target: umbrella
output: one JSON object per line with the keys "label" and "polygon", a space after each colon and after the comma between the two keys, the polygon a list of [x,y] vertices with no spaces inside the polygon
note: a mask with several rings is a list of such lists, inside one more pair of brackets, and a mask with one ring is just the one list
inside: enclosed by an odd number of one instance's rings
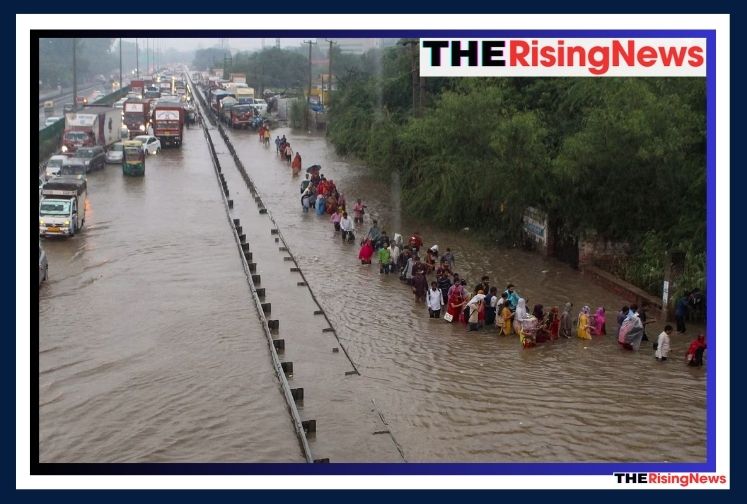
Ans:
{"label": "umbrella", "polygon": [[317,173],[321,170],[321,166],[317,164],[309,167],[306,170],[307,173]]}

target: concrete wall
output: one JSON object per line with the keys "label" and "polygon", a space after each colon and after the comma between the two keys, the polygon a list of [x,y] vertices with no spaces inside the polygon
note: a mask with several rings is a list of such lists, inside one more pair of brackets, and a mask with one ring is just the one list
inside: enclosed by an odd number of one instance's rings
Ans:
{"label": "concrete wall", "polygon": [[626,242],[614,242],[606,240],[602,240],[594,236],[590,236],[579,240],[579,268],[589,265],[595,265],[605,267],[615,262],[617,259],[625,257],[630,252],[630,245]]}

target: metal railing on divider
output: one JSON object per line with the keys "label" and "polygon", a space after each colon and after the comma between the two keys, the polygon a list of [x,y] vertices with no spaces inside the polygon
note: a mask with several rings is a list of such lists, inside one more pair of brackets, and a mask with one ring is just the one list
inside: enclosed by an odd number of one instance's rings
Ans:
{"label": "metal railing on divider", "polygon": [[[221,194],[227,218],[232,226],[233,235],[238,248],[242,264],[257,312],[267,340],[272,359],[273,367],[281,385],[286,402],[290,412],[292,421],[300,446],[307,463],[316,462],[313,458],[306,434],[306,429],[296,406],[294,395],[287,380],[284,369],[277,352],[269,323],[264,311],[262,302],[254,282],[252,273],[236,224],[231,215],[227,189],[217,153],[207,125],[202,120],[202,129],[207,141],[217,179],[221,186]],[[210,110],[207,106],[202,95],[197,93],[189,77],[187,77],[193,96],[197,96],[204,108]],[[215,125],[214,119],[208,115],[208,120]],[[196,113],[203,115],[197,106]]]}

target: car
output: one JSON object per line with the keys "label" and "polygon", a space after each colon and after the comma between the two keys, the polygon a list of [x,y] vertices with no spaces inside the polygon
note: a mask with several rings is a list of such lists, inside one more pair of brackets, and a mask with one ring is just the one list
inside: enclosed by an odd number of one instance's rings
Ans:
{"label": "car", "polygon": [[106,153],[106,163],[111,164],[121,164],[123,161],[124,146],[122,142],[115,142],[111,147]]}
{"label": "car", "polygon": [[65,103],[63,107],[63,112],[66,113],[73,112],[74,110],[74,104],[72,103]]}
{"label": "car", "polygon": [[45,167],[45,171],[47,178],[59,175],[60,169],[64,163],[68,160],[68,157],[63,155],[53,155],[47,162]]}
{"label": "car", "polygon": [[128,98],[123,98],[121,99],[116,101],[113,105],[113,107],[118,109],[123,110],[124,104],[127,99]]}
{"label": "car", "polygon": [[47,280],[48,276],[48,261],[47,256],[45,251],[39,242],[39,287],[41,286],[42,282]]}
{"label": "car", "polygon": [[45,120],[45,124],[44,126],[45,128],[53,125],[63,118],[58,116],[51,116],[53,117],[49,117]]}
{"label": "car", "polygon": [[76,158],[83,161],[86,166],[86,172],[104,168],[106,161],[106,156],[102,146],[94,146],[92,147],[82,147],[77,150],[74,156]]}
{"label": "car", "polygon": [[152,135],[139,135],[133,139],[143,143],[143,148],[146,154],[155,154],[160,153],[161,149],[161,144],[159,139]]}
{"label": "car", "polygon": [[39,198],[41,201],[41,196],[43,187],[45,183],[45,179],[41,177],[39,177]]}

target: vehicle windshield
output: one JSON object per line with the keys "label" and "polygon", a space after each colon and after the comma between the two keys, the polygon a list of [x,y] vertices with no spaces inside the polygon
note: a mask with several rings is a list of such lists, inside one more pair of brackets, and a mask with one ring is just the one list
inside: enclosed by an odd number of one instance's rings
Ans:
{"label": "vehicle windshield", "polygon": [[47,164],[48,167],[59,167],[63,165],[63,159],[50,159]]}
{"label": "vehicle windshield", "polygon": [[114,143],[111,149],[113,151],[120,151],[120,152],[124,150],[124,148],[123,144],[119,143]]}
{"label": "vehicle windshield", "polygon": [[92,149],[88,149],[82,148],[77,150],[77,152],[75,157],[84,158],[90,158],[94,157],[95,153],[96,152]]}
{"label": "vehicle windshield", "polygon": [[66,139],[72,141],[85,141],[87,138],[87,134],[84,132],[68,132],[65,136]]}
{"label": "vehicle windshield", "polygon": [[139,141],[144,144],[149,140],[149,137],[147,136],[138,136],[134,138],[134,140]]}
{"label": "vehicle windshield", "polygon": [[139,161],[143,160],[143,153],[140,148],[132,147],[128,147],[125,151],[125,157],[126,161],[130,162]]}
{"label": "vehicle windshield", "polygon": [[57,200],[55,201],[42,201],[40,208],[40,215],[46,216],[69,215],[71,205],[70,201]]}
{"label": "vehicle windshield", "polygon": [[81,164],[69,164],[63,165],[60,169],[60,175],[86,175],[86,167]]}

